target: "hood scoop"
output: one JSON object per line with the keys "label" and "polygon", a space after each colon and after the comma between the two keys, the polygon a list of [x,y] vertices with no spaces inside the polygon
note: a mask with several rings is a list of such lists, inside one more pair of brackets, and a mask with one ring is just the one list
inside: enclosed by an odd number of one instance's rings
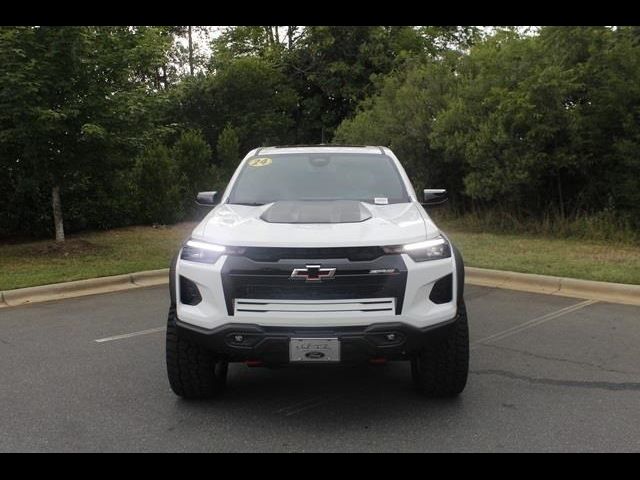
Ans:
{"label": "hood scoop", "polygon": [[361,222],[367,220],[372,216],[370,211],[360,201],[348,200],[338,200],[334,201],[279,201],[275,202],[266,210],[262,214],[260,218],[265,222],[274,223],[292,223],[296,224],[315,223],[350,223]]}

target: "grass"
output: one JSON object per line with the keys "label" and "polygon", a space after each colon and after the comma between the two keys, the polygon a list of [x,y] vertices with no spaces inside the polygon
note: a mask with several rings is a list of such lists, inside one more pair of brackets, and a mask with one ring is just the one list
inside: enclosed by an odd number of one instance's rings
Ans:
{"label": "grass", "polygon": [[590,214],[577,214],[565,217],[556,212],[547,212],[540,218],[523,217],[508,211],[501,211],[497,209],[489,209],[461,214],[456,214],[446,208],[429,210],[429,213],[439,225],[447,225],[448,228],[470,233],[487,233],[523,235],[551,238],[561,238],[591,241],[598,243],[614,243],[620,245],[630,245],[640,247],[640,230],[637,225],[637,221],[632,222],[631,217],[622,215],[611,210]]}
{"label": "grass", "polygon": [[[172,257],[181,243],[195,226],[194,222],[165,227],[129,227],[100,232],[89,232],[70,236],[62,247],[51,240],[17,244],[0,244],[0,290],[4,290],[168,267]],[[458,223],[442,219],[437,222],[461,249],[467,266],[623,283],[640,284],[640,247],[632,244],[620,244],[529,234],[486,233],[468,229]]]}
{"label": "grass", "polygon": [[63,246],[51,241],[42,241],[18,244],[0,244],[0,291],[24,287],[121,274],[168,267],[173,256],[184,239],[188,236],[195,225],[194,223],[183,223],[165,227],[130,227],[98,232],[88,232],[68,236]]}
{"label": "grass", "polygon": [[601,281],[634,284],[640,284],[640,247],[629,244],[617,244],[606,242],[598,242],[568,238],[557,238],[526,234],[509,234],[469,232],[440,221],[439,226],[446,232],[461,251],[466,265],[476,267]]}

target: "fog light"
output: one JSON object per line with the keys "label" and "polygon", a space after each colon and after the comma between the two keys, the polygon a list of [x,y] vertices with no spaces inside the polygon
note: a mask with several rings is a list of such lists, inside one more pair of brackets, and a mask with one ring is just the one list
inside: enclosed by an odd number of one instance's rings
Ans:
{"label": "fog light", "polygon": [[180,299],[181,303],[188,305],[195,305],[199,304],[203,300],[197,286],[194,282],[182,276],[179,277],[180,283]]}
{"label": "fog light", "polygon": [[248,348],[253,347],[263,338],[259,335],[255,335],[244,333],[231,332],[225,336],[225,343],[231,347],[235,347]]}
{"label": "fog light", "polygon": [[368,340],[375,345],[380,346],[392,346],[401,345],[405,341],[405,337],[402,332],[395,331],[397,332],[379,332],[368,334],[367,337]]}
{"label": "fog light", "polygon": [[453,274],[448,274],[435,282],[432,288],[430,293],[429,298],[433,303],[438,304],[448,303],[448,302],[452,301],[453,287]]}

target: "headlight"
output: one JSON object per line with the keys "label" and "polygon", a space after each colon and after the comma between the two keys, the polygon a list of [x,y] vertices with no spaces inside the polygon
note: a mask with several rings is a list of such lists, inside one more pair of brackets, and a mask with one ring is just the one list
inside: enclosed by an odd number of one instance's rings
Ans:
{"label": "headlight", "polygon": [[183,246],[180,258],[184,260],[203,263],[215,263],[220,256],[224,254],[231,255],[244,253],[244,247],[229,247],[190,239]]}
{"label": "headlight", "polygon": [[432,239],[404,245],[390,246],[383,247],[384,252],[389,254],[398,253],[407,253],[414,261],[419,262],[447,258],[451,256],[451,248],[448,241],[442,237],[437,237]]}

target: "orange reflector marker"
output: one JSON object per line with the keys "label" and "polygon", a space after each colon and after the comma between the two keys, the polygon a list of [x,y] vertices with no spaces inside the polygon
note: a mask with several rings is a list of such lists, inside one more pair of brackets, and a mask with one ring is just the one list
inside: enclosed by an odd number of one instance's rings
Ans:
{"label": "orange reflector marker", "polygon": [[387,359],[383,357],[375,357],[377,358],[372,358],[368,361],[372,364],[379,365],[383,365],[387,363]]}

